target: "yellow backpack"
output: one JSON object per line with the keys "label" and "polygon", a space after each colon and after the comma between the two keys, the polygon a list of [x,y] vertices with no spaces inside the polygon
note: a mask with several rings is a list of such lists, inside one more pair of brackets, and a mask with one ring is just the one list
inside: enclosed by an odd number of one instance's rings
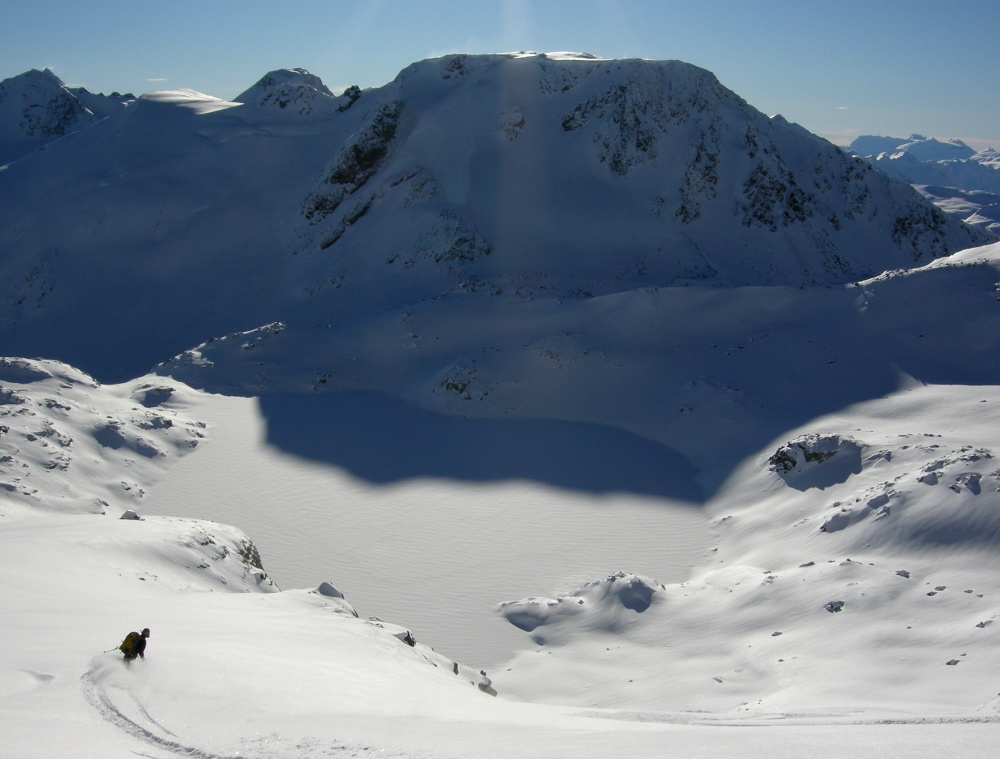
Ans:
{"label": "yellow backpack", "polygon": [[139,633],[133,631],[129,633],[119,647],[120,651],[127,656],[130,654],[136,642],[139,637]]}

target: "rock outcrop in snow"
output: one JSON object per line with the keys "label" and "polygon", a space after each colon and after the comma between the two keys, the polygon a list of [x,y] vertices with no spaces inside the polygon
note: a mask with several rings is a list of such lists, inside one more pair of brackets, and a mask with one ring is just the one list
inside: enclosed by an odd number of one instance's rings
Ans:
{"label": "rock outcrop in snow", "polygon": [[861,453],[864,445],[847,435],[804,435],[780,447],[768,460],[771,469],[784,479],[788,484],[798,489],[817,487],[821,488],[846,481],[851,475],[861,472]]}

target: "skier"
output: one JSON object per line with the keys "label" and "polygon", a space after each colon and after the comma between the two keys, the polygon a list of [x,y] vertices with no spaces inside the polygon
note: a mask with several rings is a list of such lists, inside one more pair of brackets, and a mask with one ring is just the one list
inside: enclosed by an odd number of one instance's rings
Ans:
{"label": "skier", "polygon": [[126,636],[119,649],[123,654],[126,662],[130,662],[138,656],[144,659],[144,652],[146,645],[146,640],[150,634],[149,628],[144,628],[141,633],[133,631]]}

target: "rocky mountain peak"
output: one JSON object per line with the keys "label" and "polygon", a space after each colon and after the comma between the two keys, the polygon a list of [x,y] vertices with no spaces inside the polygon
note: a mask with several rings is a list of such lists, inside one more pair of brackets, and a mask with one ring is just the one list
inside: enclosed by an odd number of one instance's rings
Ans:
{"label": "rocky mountain peak", "polygon": [[285,111],[301,116],[309,114],[316,110],[329,112],[335,96],[320,78],[301,68],[275,70],[268,73],[253,86],[235,98],[235,102],[239,102],[259,108]]}
{"label": "rocky mountain peak", "polygon": [[134,96],[115,93],[110,96],[91,93],[84,88],[70,88],[55,74],[48,68],[40,71],[35,69],[0,82],[0,164],[16,159],[58,138],[94,123],[112,114],[134,100]]}
{"label": "rocky mountain peak", "polygon": [[32,70],[18,76],[0,82],[0,162],[5,162],[31,151],[42,144],[93,122],[96,118],[50,69]]}

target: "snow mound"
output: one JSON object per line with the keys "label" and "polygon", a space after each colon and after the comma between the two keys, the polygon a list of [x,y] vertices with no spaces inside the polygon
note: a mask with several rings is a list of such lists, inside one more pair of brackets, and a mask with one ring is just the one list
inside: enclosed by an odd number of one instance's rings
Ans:
{"label": "snow mound", "polygon": [[[561,624],[572,620],[575,627],[592,631],[617,632],[635,621],[635,616],[648,610],[657,600],[657,594],[664,589],[658,582],[639,575],[619,572],[604,579],[587,584],[567,596],[556,598],[530,598],[519,601],[505,602],[498,607],[498,612],[516,627],[527,632],[532,632],[541,627]],[[543,642],[543,636],[537,633],[534,637],[536,642]]]}
{"label": "snow mound", "polygon": [[336,611],[358,617],[358,613],[350,603],[346,599],[343,593],[332,583],[328,581],[323,581],[314,589],[310,593],[323,597]]}
{"label": "snow mound", "polygon": [[343,593],[334,585],[328,581],[323,581],[315,590],[316,592],[324,596],[334,598],[339,598],[343,599],[344,597]]}

